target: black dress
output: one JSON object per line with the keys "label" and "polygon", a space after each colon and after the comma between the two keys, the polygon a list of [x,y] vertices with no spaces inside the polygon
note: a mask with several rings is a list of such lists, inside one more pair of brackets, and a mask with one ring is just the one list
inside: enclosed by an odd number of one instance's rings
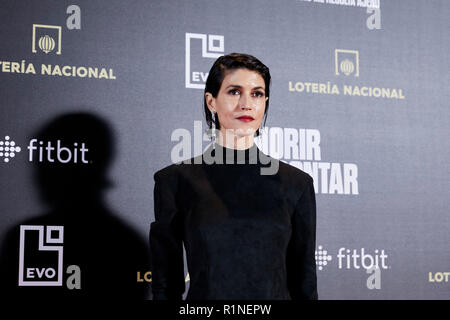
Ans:
{"label": "black dress", "polygon": [[[317,288],[315,255],[316,209],[313,179],[306,173],[292,166],[265,155],[255,144],[246,150],[235,150],[217,144],[210,146],[203,154],[186,162],[171,165],[154,173],[155,184],[154,193],[155,221],[151,223],[150,238],[152,257],[152,288],[154,300],[171,299],[180,301],[185,290],[183,250],[184,243],[190,279],[190,285],[186,300],[199,300],[284,299],[317,299]],[[276,174],[261,174],[261,169],[277,166]],[[240,156],[245,157],[245,163],[236,163]],[[223,163],[210,163],[211,156]],[[267,159],[273,161],[267,165]]]}

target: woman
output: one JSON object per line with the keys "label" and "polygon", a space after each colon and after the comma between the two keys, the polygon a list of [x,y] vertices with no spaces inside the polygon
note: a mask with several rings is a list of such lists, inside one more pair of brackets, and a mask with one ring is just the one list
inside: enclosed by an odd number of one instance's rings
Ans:
{"label": "woman", "polygon": [[[232,53],[218,58],[210,70],[205,88],[204,107],[208,126],[216,128],[216,139],[203,155],[181,163],[173,164],[156,172],[154,178],[155,222],[151,223],[150,240],[152,255],[152,288],[154,300],[168,299],[181,300],[185,288],[183,250],[184,243],[191,285],[186,300],[295,299],[317,299],[317,289],[315,255],[316,211],[313,181],[309,175],[294,167],[263,154],[254,142],[254,135],[259,135],[263,117],[268,115],[270,75],[268,68],[255,57],[245,54]],[[277,165],[275,170],[263,172],[267,167],[267,158]]]}

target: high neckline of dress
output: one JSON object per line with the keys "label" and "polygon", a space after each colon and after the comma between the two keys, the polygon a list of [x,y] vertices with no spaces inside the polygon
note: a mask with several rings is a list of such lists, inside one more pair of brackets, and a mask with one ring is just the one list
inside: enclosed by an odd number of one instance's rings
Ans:
{"label": "high neckline of dress", "polygon": [[218,158],[223,160],[225,164],[239,164],[245,161],[244,163],[256,163],[258,158],[258,152],[259,150],[255,142],[253,145],[246,149],[235,149],[226,147],[219,144],[216,142],[211,145],[212,150],[212,154],[215,158],[216,154]]}

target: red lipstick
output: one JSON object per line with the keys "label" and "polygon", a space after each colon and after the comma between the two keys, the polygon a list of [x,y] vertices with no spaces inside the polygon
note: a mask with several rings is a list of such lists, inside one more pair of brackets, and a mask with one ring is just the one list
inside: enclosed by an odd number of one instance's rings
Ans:
{"label": "red lipstick", "polygon": [[254,120],[254,118],[250,116],[241,116],[237,118],[239,120],[245,122],[249,122]]}

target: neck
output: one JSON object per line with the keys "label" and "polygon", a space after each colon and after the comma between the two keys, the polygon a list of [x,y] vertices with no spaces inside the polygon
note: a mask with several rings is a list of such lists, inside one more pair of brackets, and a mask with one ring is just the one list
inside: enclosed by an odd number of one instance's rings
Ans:
{"label": "neck", "polygon": [[214,162],[218,164],[256,164],[258,160],[258,154],[259,150],[255,142],[253,145],[245,149],[239,149],[227,147],[221,144],[216,141],[214,145],[212,144],[209,148],[205,153],[207,157],[211,157],[212,161],[208,160],[207,163],[210,164]]}
{"label": "neck", "polygon": [[241,150],[248,149],[254,145],[254,136],[252,135],[239,136],[232,134],[223,134],[220,130],[216,142],[220,145],[224,147],[232,149]]}

